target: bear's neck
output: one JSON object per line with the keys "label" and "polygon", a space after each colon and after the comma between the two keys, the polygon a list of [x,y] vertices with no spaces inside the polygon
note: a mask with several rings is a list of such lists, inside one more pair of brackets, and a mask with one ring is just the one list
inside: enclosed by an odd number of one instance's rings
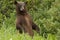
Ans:
{"label": "bear's neck", "polygon": [[27,11],[26,10],[22,11],[16,10],[18,16],[19,15],[27,15]]}

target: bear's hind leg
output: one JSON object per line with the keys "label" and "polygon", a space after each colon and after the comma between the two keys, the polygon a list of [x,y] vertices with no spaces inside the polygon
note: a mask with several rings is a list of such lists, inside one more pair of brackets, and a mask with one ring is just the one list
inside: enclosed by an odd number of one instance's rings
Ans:
{"label": "bear's hind leg", "polygon": [[20,32],[18,33],[22,33],[22,29],[21,25],[16,25],[16,29]]}
{"label": "bear's hind leg", "polygon": [[25,26],[24,28],[24,32],[29,34],[29,35],[33,37],[34,33],[33,32],[32,27],[28,26],[30,27]]}
{"label": "bear's hind leg", "polygon": [[34,22],[32,25],[32,29],[36,31],[38,33],[39,33],[40,36],[40,29]]}

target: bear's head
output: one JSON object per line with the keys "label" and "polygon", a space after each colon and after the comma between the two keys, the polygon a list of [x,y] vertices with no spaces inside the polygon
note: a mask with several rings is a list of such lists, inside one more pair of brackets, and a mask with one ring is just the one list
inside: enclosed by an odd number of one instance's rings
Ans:
{"label": "bear's head", "polygon": [[16,11],[22,13],[24,12],[25,14],[26,10],[26,6],[27,2],[20,2],[14,1],[14,3],[16,6]]}

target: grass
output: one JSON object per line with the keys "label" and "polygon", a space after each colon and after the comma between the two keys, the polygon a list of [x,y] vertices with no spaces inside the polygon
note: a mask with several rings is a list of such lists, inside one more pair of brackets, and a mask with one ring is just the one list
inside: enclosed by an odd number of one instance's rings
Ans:
{"label": "grass", "polygon": [[15,19],[14,14],[11,14],[11,18],[9,19],[10,18],[5,18],[5,21],[4,21],[0,30],[0,40],[53,40],[57,40],[57,39],[56,35],[48,34],[48,37],[46,38],[42,36],[40,36],[35,33],[34,37],[33,38],[33,39],[28,35],[23,33],[24,34],[20,34],[16,31],[15,24],[15,20],[14,22]]}
{"label": "grass", "polygon": [[[7,13],[11,13],[9,14],[10,15],[10,18],[7,18],[5,15],[3,15],[0,13],[0,20],[2,23],[0,23],[0,26],[2,26],[0,27],[0,40],[60,40],[60,11],[59,11],[60,9],[59,10],[60,6],[59,5],[55,5],[55,2],[54,5],[52,5],[52,7],[48,10],[45,8],[45,6],[44,7],[42,7],[43,5],[42,5],[42,2],[41,5],[39,6],[39,8],[37,6],[38,10],[35,11],[33,9],[29,10],[29,12],[31,15],[34,22],[40,27],[41,30],[40,32],[41,32],[41,34],[45,35],[44,33],[48,31],[49,33],[47,33],[47,38],[44,37],[44,36],[39,36],[39,35],[37,35],[37,33],[35,33],[34,37],[33,37],[33,39],[29,35],[23,33],[23,34],[20,34],[16,31],[16,26],[15,26],[15,23],[16,21],[15,20],[16,19],[16,16],[15,13],[17,12],[14,10],[12,12],[10,12],[13,9],[7,11]],[[50,34],[50,33],[55,33],[55,34]],[[58,34],[56,30],[58,30]],[[57,6],[55,7],[55,6]],[[4,3],[4,2],[3,2]],[[58,3],[58,2],[57,3]],[[8,4],[8,3],[7,3]],[[45,3],[44,3],[45,4]],[[47,3],[48,4],[48,3]],[[60,4],[60,3],[59,3]],[[54,6],[55,5],[55,6]],[[5,6],[4,6],[5,7]],[[44,8],[45,8],[45,9]]]}
{"label": "grass", "polygon": [[34,36],[33,39],[28,35],[23,33],[24,34],[21,34],[17,33],[15,26],[15,23],[14,25],[15,22],[11,22],[13,23],[9,22],[13,20],[10,19],[9,19],[5,20],[5,21],[2,26],[0,30],[0,40],[53,40],[57,40],[57,39],[56,35],[48,34],[48,36],[49,37],[45,38],[44,37],[37,35],[36,32]]}
{"label": "grass", "polygon": [[[18,31],[13,31],[16,29],[10,28],[6,29],[2,27],[0,31],[0,40],[53,40],[57,40],[56,36],[51,34],[50,35],[49,33],[47,38],[41,37],[43,36],[34,35],[33,39],[28,35],[23,33],[24,34],[20,34],[16,32]],[[3,30],[2,31],[2,29],[3,29]],[[13,29],[13,30],[12,31],[12,29]]]}

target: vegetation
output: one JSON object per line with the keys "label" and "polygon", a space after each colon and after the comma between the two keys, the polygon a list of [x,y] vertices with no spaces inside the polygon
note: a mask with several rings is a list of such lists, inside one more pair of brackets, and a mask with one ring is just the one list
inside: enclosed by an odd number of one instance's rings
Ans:
{"label": "vegetation", "polygon": [[[33,20],[40,28],[41,36],[37,35],[39,34],[34,31],[35,35],[34,34],[33,40],[60,40],[60,0],[16,0],[19,1],[28,1],[27,6],[28,11],[31,15]],[[32,40],[32,39],[29,35],[22,33],[24,34],[19,34],[16,29],[15,24],[16,19],[15,21],[16,18],[16,14],[15,5],[13,3],[14,0],[0,0],[0,40]]]}

